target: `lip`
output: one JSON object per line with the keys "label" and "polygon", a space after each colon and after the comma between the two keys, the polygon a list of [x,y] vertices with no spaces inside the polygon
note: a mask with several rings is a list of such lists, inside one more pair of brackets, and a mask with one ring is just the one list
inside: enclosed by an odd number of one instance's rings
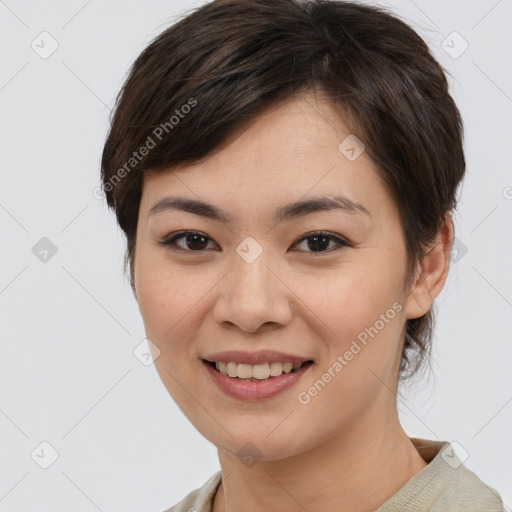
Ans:
{"label": "lip", "polygon": [[[294,371],[288,373],[284,373],[280,376],[257,382],[245,381],[223,375],[211,365],[208,361],[202,360],[203,365],[217,386],[226,394],[234,398],[246,401],[253,402],[271,398],[289,389],[300,380],[303,374],[307,372],[314,363],[311,362]],[[294,362],[287,359],[286,362]]]}
{"label": "lip", "polygon": [[248,364],[255,365],[265,363],[279,362],[286,363],[284,362],[300,363],[311,360],[313,358],[303,357],[287,353],[269,350],[264,350],[256,352],[236,351],[228,351],[215,353],[203,358],[211,362],[223,362],[227,363],[232,361],[238,364]]}

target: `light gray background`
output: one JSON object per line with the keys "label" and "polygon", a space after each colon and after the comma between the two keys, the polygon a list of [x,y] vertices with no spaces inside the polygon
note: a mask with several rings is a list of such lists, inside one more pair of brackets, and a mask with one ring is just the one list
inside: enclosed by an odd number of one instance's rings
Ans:
{"label": "light gray background", "polygon": [[[202,484],[219,468],[215,447],[205,440],[179,411],[161,383],[153,366],[144,366],[132,353],[145,336],[138,308],[122,269],[124,238],[103,201],[95,198],[92,190],[98,186],[100,157],[112,104],[132,61],[151,39],[186,11],[204,2],[112,0],[107,2],[77,0],[48,2],[0,0],[0,157],[2,177],[0,194],[1,257],[0,272],[1,349],[0,394],[0,511],[19,512],[72,511],[162,511]],[[512,344],[512,291],[510,222],[512,215],[512,74],[510,65],[512,0],[404,1],[380,3],[393,8],[425,38],[442,65],[453,75],[452,91],[465,121],[468,170],[455,226],[461,244],[446,286],[438,301],[439,317],[434,351],[433,376],[418,383],[400,404],[400,415],[408,435],[459,442],[468,455],[464,463],[512,504]],[[31,48],[45,30],[58,42],[58,49],[45,60]],[[57,247],[57,253],[42,263],[31,250],[45,236]],[[52,451],[39,445],[46,440],[60,455],[47,470],[39,466]],[[447,43],[453,55],[461,51],[465,42],[451,32],[456,31],[470,46],[455,59],[443,50]]]}

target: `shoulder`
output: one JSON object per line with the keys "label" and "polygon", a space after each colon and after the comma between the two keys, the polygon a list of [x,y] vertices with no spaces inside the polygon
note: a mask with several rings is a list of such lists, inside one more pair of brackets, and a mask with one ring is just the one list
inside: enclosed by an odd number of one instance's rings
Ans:
{"label": "shoulder", "polygon": [[474,510],[484,510],[488,512],[504,512],[504,505],[497,491],[487,485],[460,460],[451,444],[446,441],[433,441],[410,438],[420,454],[429,463],[426,467],[413,477],[394,495],[380,507],[376,512],[412,511],[416,512],[434,510],[438,512],[460,512]]}
{"label": "shoulder", "polygon": [[163,512],[211,512],[213,499],[221,481],[221,472],[220,470],[214,474],[200,487],[192,491],[188,494],[179,502]]}
{"label": "shoulder", "polygon": [[436,482],[434,489],[440,489],[435,502],[437,509],[450,511],[481,510],[492,512],[503,512],[504,508],[503,503],[497,491],[485,483],[458,458],[450,444],[448,442],[441,456],[436,458],[433,465],[437,472],[433,477]]}

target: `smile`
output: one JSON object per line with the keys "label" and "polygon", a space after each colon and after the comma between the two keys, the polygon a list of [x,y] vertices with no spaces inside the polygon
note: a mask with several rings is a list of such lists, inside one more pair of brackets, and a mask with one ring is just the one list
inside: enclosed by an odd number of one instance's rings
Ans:
{"label": "smile", "polygon": [[294,385],[313,364],[311,360],[300,363],[281,362],[263,363],[255,365],[245,364],[238,364],[234,362],[217,362],[209,361],[202,359],[203,364],[213,381],[223,392],[232,397],[248,401],[254,401],[273,397]]}
{"label": "smile", "polygon": [[289,373],[297,370],[310,361],[305,361],[301,363],[297,363],[287,362],[283,363],[279,362],[264,363],[255,365],[232,362],[209,362],[213,366],[221,373],[232,378],[260,380],[266,380],[272,377],[277,377],[285,373]]}

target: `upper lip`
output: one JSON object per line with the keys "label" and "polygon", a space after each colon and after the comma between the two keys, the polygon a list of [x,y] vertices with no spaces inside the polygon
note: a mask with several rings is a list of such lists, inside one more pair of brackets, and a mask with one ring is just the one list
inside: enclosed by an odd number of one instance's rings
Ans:
{"label": "upper lip", "polygon": [[267,350],[263,350],[255,352],[237,351],[228,351],[211,354],[204,358],[206,360],[212,362],[235,362],[239,364],[248,364],[255,365],[265,363],[279,362],[286,363],[284,362],[301,363],[312,359],[282,352]]}

